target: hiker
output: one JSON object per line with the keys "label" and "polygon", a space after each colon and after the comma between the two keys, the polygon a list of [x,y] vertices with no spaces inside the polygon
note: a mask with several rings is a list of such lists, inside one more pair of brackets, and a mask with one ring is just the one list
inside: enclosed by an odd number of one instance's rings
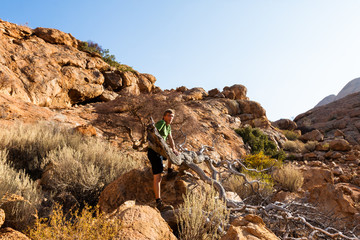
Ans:
{"label": "hiker", "polygon": [[[153,189],[155,194],[156,204],[156,208],[160,211],[172,210],[172,206],[166,205],[162,201],[160,193],[161,192],[160,187],[161,185],[162,175],[164,171],[163,161],[167,159],[152,149],[156,149],[151,147],[151,142],[149,142],[148,153],[148,157],[152,166],[153,178]],[[163,119],[157,122],[155,126],[160,134],[165,140],[169,139],[169,143],[171,148],[173,152],[177,155],[179,154],[175,147],[171,132],[171,128],[170,124],[172,123],[175,113],[175,111],[171,109],[167,109],[163,115]],[[168,166],[166,178],[170,179],[178,173],[171,167],[173,165],[169,159],[168,162]]]}

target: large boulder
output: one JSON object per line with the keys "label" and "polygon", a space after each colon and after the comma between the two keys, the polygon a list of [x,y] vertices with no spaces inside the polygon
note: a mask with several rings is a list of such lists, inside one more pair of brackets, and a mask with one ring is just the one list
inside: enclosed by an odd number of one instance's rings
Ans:
{"label": "large boulder", "polygon": [[238,100],[240,110],[240,114],[250,114],[254,117],[252,118],[260,118],[267,115],[265,110],[258,102],[246,100]]}
{"label": "large boulder", "polygon": [[[334,224],[342,228],[345,227],[351,228],[355,227],[356,221],[357,223],[360,221],[359,208],[354,200],[360,200],[358,199],[352,199],[360,193],[359,188],[345,183],[337,184],[336,185],[328,183],[324,183],[326,184],[319,185],[309,190],[309,202],[319,206],[319,211],[327,213],[331,212],[335,216]],[[342,219],[346,219],[347,217],[347,221],[343,221]]]}
{"label": "large boulder", "polygon": [[47,42],[54,44],[60,44],[70,46],[77,48],[78,44],[78,41],[70,34],[68,34],[56,29],[38,27],[34,30],[34,34],[40,38],[41,38]]}
{"label": "large boulder", "polygon": [[15,230],[9,227],[5,227],[7,228],[1,228],[0,231],[0,239],[5,240],[31,240],[27,236],[22,233]]}
{"label": "large boulder", "polygon": [[0,24],[0,63],[0,78],[2,83],[0,87],[0,92],[37,105],[60,108],[69,107],[74,104],[92,99],[100,95],[104,91],[103,84],[104,78],[101,72],[110,68],[108,64],[98,57],[93,57],[88,53],[80,51],[76,48],[77,40],[70,35],[54,29],[37,28],[34,35],[26,28],[11,24],[2,21]]}
{"label": "large boulder", "polygon": [[248,100],[247,95],[246,97],[247,91],[247,90],[245,86],[238,84],[236,84],[230,87],[224,87],[222,93],[226,98],[238,100]]}
{"label": "large boulder", "polygon": [[138,79],[135,73],[128,71],[124,72],[120,72],[121,76],[123,80],[123,86],[126,87],[132,86],[134,85],[138,85]]}
{"label": "large boulder", "polygon": [[104,77],[105,81],[104,80],[104,85],[106,88],[110,87],[113,91],[117,91],[120,90],[123,85],[123,81],[121,76],[120,71],[106,71],[104,72],[103,73]]}
{"label": "large boulder", "polygon": [[305,142],[310,141],[323,141],[324,139],[324,135],[318,130],[316,129],[303,135],[299,137],[299,140],[301,140]]}
{"label": "large boulder", "polygon": [[349,142],[344,139],[335,139],[331,141],[330,140],[329,146],[331,150],[336,151],[347,151],[351,150],[351,146],[350,146]]}
{"label": "large boulder", "polygon": [[115,218],[121,221],[121,227],[118,233],[117,237],[123,240],[138,240],[142,239],[157,240],[161,240],[165,239],[170,240],[175,240],[177,239],[172,232],[171,228],[169,226],[161,216],[159,211],[149,206],[135,205],[135,201],[127,201],[118,208],[111,214],[110,218]]}
{"label": "large boulder", "polygon": [[1,227],[5,221],[5,213],[3,209],[0,209],[0,229]]}
{"label": "large boulder", "polygon": [[149,74],[139,74],[138,76],[139,79],[138,84],[140,91],[140,92],[145,93],[149,93],[153,90],[156,79],[153,75]]}
{"label": "large boulder", "polygon": [[[153,177],[151,170],[148,168],[142,170],[135,169],[121,176],[106,187],[101,194],[99,200],[98,204],[102,212],[109,213],[117,209],[120,205],[129,200],[136,200],[137,203],[144,204],[154,204]],[[182,180],[176,179],[169,181],[163,179],[161,186],[162,199],[167,203],[178,204],[182,202],[182,195],[186,193],[186,189]]]}
{"label": "large boulder", "polygon": [[269,230],[266,226],[262,219],[258,215],[249,214],[244,217],[240,217],[236,219],[232,222],[230,227],[226,235],[221,238],[221,240],[257,240],[255,239],[264,240],[280,240],[271,230]]}
{"label": "large boulder", "polygon": [[308,190],[321,185],[326,184],[334,184],[334,177],[332,171],[328,169],[326,169],[319,167],[312,167],[304,166],[299,170],[301,170],[304,178],[303,186],[301,187],[305,190]]}
{"label": "large boulder", "polygon": [[278,128],[282,130],[295,130],[297,128],[297,124],[293,121],[289,119],[281,119],[279,120],[278,120],[272,123],[273,126]]}
{"label": "large boulder", "polygon": [[201,100],[205,97],[209,95],[208,94],[203,88],[193,88],[188,90],[183,93],[183,97],[185,101],[194,100]]}

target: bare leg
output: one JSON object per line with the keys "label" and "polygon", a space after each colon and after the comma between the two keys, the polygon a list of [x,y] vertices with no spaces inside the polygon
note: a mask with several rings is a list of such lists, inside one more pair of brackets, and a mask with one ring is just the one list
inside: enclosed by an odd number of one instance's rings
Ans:
{"label": "bare leg", "polygon": [[172,164],[170,160],[168,160],[168,168],[171,168]]}
{"label": "bare leg", "polygon": [[152,177],[154,177],[153,185],[153,189],[155,194],[155,199],[161,198],[160,191],[161,190],[160,187],[162,178],[162,174],[160,173],[161,174],[156,174]]}

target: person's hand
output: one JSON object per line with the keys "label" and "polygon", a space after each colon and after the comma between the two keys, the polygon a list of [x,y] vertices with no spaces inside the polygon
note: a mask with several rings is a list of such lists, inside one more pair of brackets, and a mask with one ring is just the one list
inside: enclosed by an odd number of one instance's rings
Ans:
{"label": "person's hand", "polygon": [[179,152],[175,149],[173,149],[174,154],[177,156],[179,155]]}

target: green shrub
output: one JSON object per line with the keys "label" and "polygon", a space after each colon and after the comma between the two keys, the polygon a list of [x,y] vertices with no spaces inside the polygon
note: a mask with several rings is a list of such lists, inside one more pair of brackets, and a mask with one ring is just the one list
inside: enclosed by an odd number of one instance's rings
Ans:
{"label": "green shrub", "polygon": [[284,190],[295,191],[297,191],[302,186],[303,182],[303,176],[300,170],[296,169],[293,165],[289,164],[287,164],[275,170],[272,175],[274,180],[279,183]]}
{"label": "green shrub", "polygon": [[79,50],[100,55],[103,60],[111,66],[122,72],[128,71],[132,72],[136,71],[131,67],[116,61],[116,57],[110,53],[109,49],[103,49],[100,45],[96,43],[91,41],[87,41],[87,42],[82,41],[79,45]]}
{"label": "green shrub", "polygon": [[177,221],[178,223],[180,239],[185,240],[191,240],[196,239],[200,240],[207,239],[219,239],[218,227],[225,227],[229,220],[229,212],[226,207],[224,202],[218,198],[217,192],[212,187],[209,189],[205,189],[200,194],[198,193],[188,192],[184,197],[184,203],[180,206],[176,215]]}
{"label": "green shrub", "polygon": [[99,212],[98,208],[92,208],[87,206],[80,212],[76,211],[68,216],[64,216],[61,206],[57,205],[54,209],[49,220],[45,219],[38,219],[35,225],[35,227],[28,232],[29,237],[34,240],[45,240],[49,239],[60,240],[68,240],[79,239],[83,240],[102,239],[106,240],[109,239],[117,239],[119,230],[121,229],[121,222],[118,220],[110,220],[103,214]]}
{"label": "green shrub", "polygon": [[282,131],[287,139],[291,141],[297,140],[300,136],[299,134],[293,131],[287,130],[282,130]]}
{"label": "green shrub", "polygon": [[262,132],[259,128],[253,128],[249,126],[247,126],[247,127],[239,129],[235,129],[236,133],[238,133],[243,139],[244,143],[248,143],[251,148],[251,152],[252,154],[256,154],[260,152],[264,152],[267,155],[282,160],[285,158],[285,154],[282,150],[278,150],[276,144],[268,138],[268,136]]}

